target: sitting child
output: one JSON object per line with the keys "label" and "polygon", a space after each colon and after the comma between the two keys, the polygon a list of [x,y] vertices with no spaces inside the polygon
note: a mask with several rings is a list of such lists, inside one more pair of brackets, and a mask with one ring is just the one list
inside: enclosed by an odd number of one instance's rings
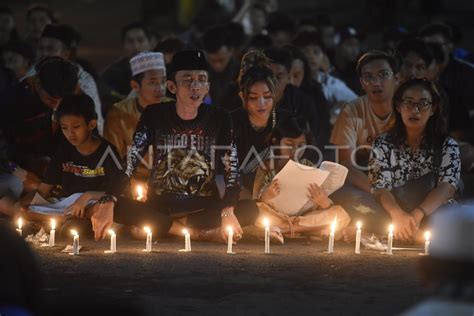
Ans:
{"label": "sitting child", "polygon": [[[20,205],[24,208],[32,202],[36,192],[46,199],[53,197],[53,190],[59,186],[59,197],[68,197],[79,192],[78,198],[64,210],[64,214],[69,214],[77,217],[84,218],[88,205],[102,197],[112,183],[122,173],[120,161],[115,157],[119,157],[112,145],[99,136],[95,136],[93,132],[97,124],[97,117],[92,99],[86,95],[65,96],[55,113],[55,115],[66,141],[61,142],[49,165],[40,185],[36,191],[32,192],[20,200]],[[31,218],[35,214],[25,214],[27,218]]]}
{"label": "sitting child", "polygon": [[[325,192],[315,182],[308,187],[307,197],[314,203],[314,206],[301,215],[297,216],[286,214],[275,210],[272,200],[280,194],[280,187],[277,179],[273,179],[278,172],[283,168],[290,159],[294,160],[304,165],[313,166],[313,163],[303,158],[304,151],[303,147],[310,141],[310,134],[299,120],[293,117],[289,117],[278,124],[272,132],[269,139],[270,145],[278,148],[274,154],[279,159],[270,160],[265,162],[265,168],[259,167],[256,176],[254,185],[253,198],[256,199],[260,210],[261,216],[269,217],[272,224],[277,231],[279,230],[284,234],[293,237],[295,233],[299,233],[320,236],[325,236],[329,234],[329,226],[337,215],[337,227],[338,231],[342,230],[350,221],[350,217],[341,206],[334,205]],[[281,237],[280,242],[284,241]]]}

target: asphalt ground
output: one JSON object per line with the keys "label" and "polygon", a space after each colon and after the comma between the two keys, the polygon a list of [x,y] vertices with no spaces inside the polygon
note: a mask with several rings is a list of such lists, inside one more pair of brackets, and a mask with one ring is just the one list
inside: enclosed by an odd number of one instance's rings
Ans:
{"label": "asphalt ground", "polygon": [[83,248],[77,257],[60,251],[66,246],[66,241],[61,241],[53,248],[32,246],[37,256],[43,278],[43,293],[47,302],[58,310],[70,307],[70,313],[90,314],[89,309],[113,310],[120,310],[125,314],[162,315],[384,315],[398,314],[425,298],[416,276],[416,262],[419,258],[418,251],[395,251],[393,256],[385,255],[377,251],[362,249],[361,255],[354,255],[354,246],[336,241],[334,254],[326,254],[327,242],[304,239],[287,240],[285,245],[271,245],[272,254],[264,254],[264,242],[254,239],[241,241],[233,247],[236,254],[229,255],[225,244],[202,242],[192,242],[192,252],[186,253],[177,251],[184,247],[184,240],[170,238],[153,243],[153,253],[143,252],[145,242],[117,236],[117,254],[103,254],[109,247],[109,241],[80,240]]}

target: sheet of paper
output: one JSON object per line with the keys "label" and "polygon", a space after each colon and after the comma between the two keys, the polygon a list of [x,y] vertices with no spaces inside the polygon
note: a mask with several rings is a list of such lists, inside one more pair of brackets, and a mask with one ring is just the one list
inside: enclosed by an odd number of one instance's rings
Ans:
{"label": "sheet of paper", "polygon": [[309,200],[307,196],[309,184],[314,183],[321,186],[328,176],[329,172],[297,163],[291,160],[289,160],[285,167],[274,177],[279,180],[280,190],[280,194],[271,201],[277,210],[285,214],[292,216],[301,213],[303,207]]}
{"label": "sheet of paper", "polygon": [[[34,198],[32,205],[29,206],[30,211],[42,214],[49,215],[64,215],[64,211],[67,207],[75,202],[83,193],[75,193],[66,198],[62,199],[57,203],[51,203],[47,201],[42,197],[38,193],[39,197],[35,200]],[[36,194],[35,197],[36,199]],[[93,201],[89,202],[90,203]]]}
{"label": "sheet of paper", "polygon": [[329,175],[324,182],[321,187],[324,189],[328,196],[336,191],[343,186],[348,173],[348,169],[344,166],[336,163],[327,161],[323,161],[320,166],[319,170],[325,170],[329,172]]}

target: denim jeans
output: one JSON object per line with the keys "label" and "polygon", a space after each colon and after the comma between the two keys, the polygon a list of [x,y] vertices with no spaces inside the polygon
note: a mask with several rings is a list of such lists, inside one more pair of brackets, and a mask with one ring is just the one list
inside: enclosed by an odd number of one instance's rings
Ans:
{"label": "denim jeans", "polygon": [[354,225],[358,220],[362,221],[363,225],[365,231],[377,234],[385,234],[391,221],[391,217],[375,199],[371,194],[355,187],[349,184],[345,184],[342,188],[335,192],[330,197],[334,203],[342,206],[350,216]]}
{"label": "denim jeans", "polygon": [[19,199],[23,190],[23,186],[22,182],[19,178],[14,175],[6,173],[0,173],[0,198],[7,196],[12,198],[16,200]]}

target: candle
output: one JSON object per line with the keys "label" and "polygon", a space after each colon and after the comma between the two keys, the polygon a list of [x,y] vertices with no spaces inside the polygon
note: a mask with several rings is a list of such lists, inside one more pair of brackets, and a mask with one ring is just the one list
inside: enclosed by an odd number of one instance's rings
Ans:
{"label": "candle", "polygon": [[107,253],[116,253],[116,233],[111,229],[109,229],[108,232],[110,235],[110,250],[108,251],[104,251]]}
{"label": "candle", "polygon": [[228,242],[227,253],[230,254],[234,254],[232,247],[233,245],[233,230],[231,226],[227,227],[228,235]]}
{"label": "candle", "polygon": [[72,255],[78,255],[79,253],[79,236],[77,231],[75,230],[71,230],[71,232],[73,236],[73,250]]}
{"label": "candle", "polygon": [[265,232],[265,247],[264,252],[265,254],[269,254],[270,252],[270,232],[269,221],[266,217],[264,220]]}
{"label": "candle", "polygon": [[138,201],[142,201],[144,199],[144,195],[143,193],[144,191],[143,186],[139,185],[136,186],[137,199]]}
{"label": "candle", "polygon": [[146,239],[146,248],[143,250],[146,252],[151,252],[152,250],[152,232],[150,228],[146,226],[145,225],[144,229],[147,234]]}
{"label": "candle", "polygon": [[49,245],[50,247],[54,247],[55,245],[55,233],[56,223],[55,219],[51,219],[50,223],[51,227],[49,239]]}
{"label": "candle", "polygon": [[190,252],[191,250],[191,243],[190,234],[188,230],[187,229],[183,229],[183,233],[185,238],[185,248],[180,251],[186,252]]}
{"label": "candle", "polygon": [[20,234],[18,235],[22,236],[22,231],[23,221],[21,217],[18,220],[18,228],[15,230]]}
{"label": "candle", "polygon": [[393,235],[394,225],[390,223],[389,228],[388,241],[387,246],[387,250],[386,254],[392,255],[393,254],[392,250],[393,244]]}
{"label": "candle", "polygon": [[337,215],[334,220],[331,224],[329,239],[327,254],[328,253],[330,254],[334,252],[334,243],[335,233],[337,222]]}
{"label": "candle", "polygon": [[356,233],[356,237],[355,252],[356,254],[360,254],[360,250],[361,236],[361,228],[362,224],[359,220],[356,224],[357,229]]}
{"label": "candle", "polygon": [[424,253],[425,255],[429,255],[429,251],[430,239],[431,235],[430,231],[425,231],[424,235],[425,239],[425,245],[424,250],[425,248]]}

